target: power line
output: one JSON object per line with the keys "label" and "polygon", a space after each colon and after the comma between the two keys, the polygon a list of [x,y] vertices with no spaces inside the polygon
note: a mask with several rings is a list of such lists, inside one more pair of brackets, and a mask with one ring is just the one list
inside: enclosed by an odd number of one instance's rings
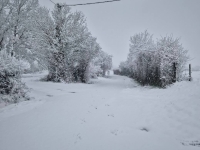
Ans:
{"label": "power line", "polygon": [[[99,4],[103,3],[107,3],[119,1],[121,0],[111,0],[109,1],[96,2],[88,3],[75,4],[67,5],[68,6],[74,6],[87,5]],[[57,4],[51,0],[50,0],[53,4]]]}
{"label": "power line", "polygon": [[57,4],[55,3],[51,0],[50,0],[53,4]]}
{"label": "power line", "polygon": [[69,6],[73,6],[86,5],[91,5],[96,4],[107,3],[119,1],[121,0],[112,0],[110,1],[104,1],[100,2],[86,3],[78,4],[66,5]]}

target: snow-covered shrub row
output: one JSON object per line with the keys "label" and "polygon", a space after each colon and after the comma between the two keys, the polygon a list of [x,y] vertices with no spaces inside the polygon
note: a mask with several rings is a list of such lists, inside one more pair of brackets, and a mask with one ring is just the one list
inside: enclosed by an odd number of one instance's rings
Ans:
{"label": "snow-covered shrub row", "polygon": [[[175,38],[171,36],[163,37],[160,39],[158,39],[156,43],[153,40],[153,36],[146,31],[135,35],[130,38],[130,47],[128,56],[127,61],[121,63],[119,67],[122,75],[126,75],[132,77],[142,84],[144,85],[146,84],[158,86],[163,87],[174,82],[174,80],[182,81],[183,76],[184,71],[185,65],[188,60],[187,50],[184,49],[180,43],[179,39]],[[176,71],[176,76],[175,73],[175,69]]]}

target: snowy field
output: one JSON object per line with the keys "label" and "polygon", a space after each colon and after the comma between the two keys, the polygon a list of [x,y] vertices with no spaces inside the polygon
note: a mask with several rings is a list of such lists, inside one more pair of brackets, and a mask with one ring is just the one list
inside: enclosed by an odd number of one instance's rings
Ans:
{"label": "snowy field", "polygon": [[23,79],[31,90],[32,100],[15,104],[0,108],[0,150],[195,150],[200,149],[200,72],[193,72],[193,82],[180,82],[170,86],[166,89],[161,89],[149,87],[141,87],[131,79],[125,77],[112,75],[108,78],[100,78],[92,81],[92,84],[71,84],[44,82],[39,81],[43,74],[24,75]]}

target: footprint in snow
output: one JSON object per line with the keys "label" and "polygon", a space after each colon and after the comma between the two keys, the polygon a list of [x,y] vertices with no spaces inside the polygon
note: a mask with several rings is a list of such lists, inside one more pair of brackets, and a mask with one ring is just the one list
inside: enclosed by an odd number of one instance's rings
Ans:
{"label": "footprint in snow", "polygon": [[53,97],[53,95],[47,95],[45,96],[52,97]]}
{"label": "footprint in snow", "polygon": [[111,130],[111,134],[115,135],[116,137],[118,135],[119,131],[115,129],[116,130]]}
{"label": "footprint in snow", "polygon": [[78,141],[82,140],[82,138],[80,134],[80,133],[76,135],[76,142],[75,140],[74,144],[77,144],[78,140],[80,140]]}
{"label": "footprint in snow", "polygon": [[114,117],[114,114],[110,114],[107,116],[111,117]]}
{"label": "footprint in snow", "polygon": [[82,123],[80,124],[86,123],[85,119],[81,119]]}
{"label": "footprint in snow", "polygon": [[145,127],[144,127],[140,129],[141,131],[150,132],[148,131],[150,130]]}
{"label": "footprint in snow", "polygon": [[92,106],[90,107],[95,107],[93,108],[97,109],[97,106],[90,105]]}

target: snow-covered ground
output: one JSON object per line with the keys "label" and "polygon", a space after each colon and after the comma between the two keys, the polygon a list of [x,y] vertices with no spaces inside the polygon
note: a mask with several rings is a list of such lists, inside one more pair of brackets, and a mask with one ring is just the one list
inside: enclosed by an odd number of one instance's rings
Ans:
{"label": "snow-covered ground", "polygon": [[200,121],[200,72],[193,72],[193,82],[182,82],[172,85],[166,89],[161,89],[149,87],[141,87],[131,79],[125,77],[112,75],[110,78],[100,78],[97,80],[93,80],[93,84],[80,84],[82,83],[71,84],[44,82],[38,81],[44,74],[25,75],[23,79],[31,90],[30,96],[35,98],[30,101],[22,102],[18,104],[10,105],[0,109],[0,150],[192,150],[200,149]]}

